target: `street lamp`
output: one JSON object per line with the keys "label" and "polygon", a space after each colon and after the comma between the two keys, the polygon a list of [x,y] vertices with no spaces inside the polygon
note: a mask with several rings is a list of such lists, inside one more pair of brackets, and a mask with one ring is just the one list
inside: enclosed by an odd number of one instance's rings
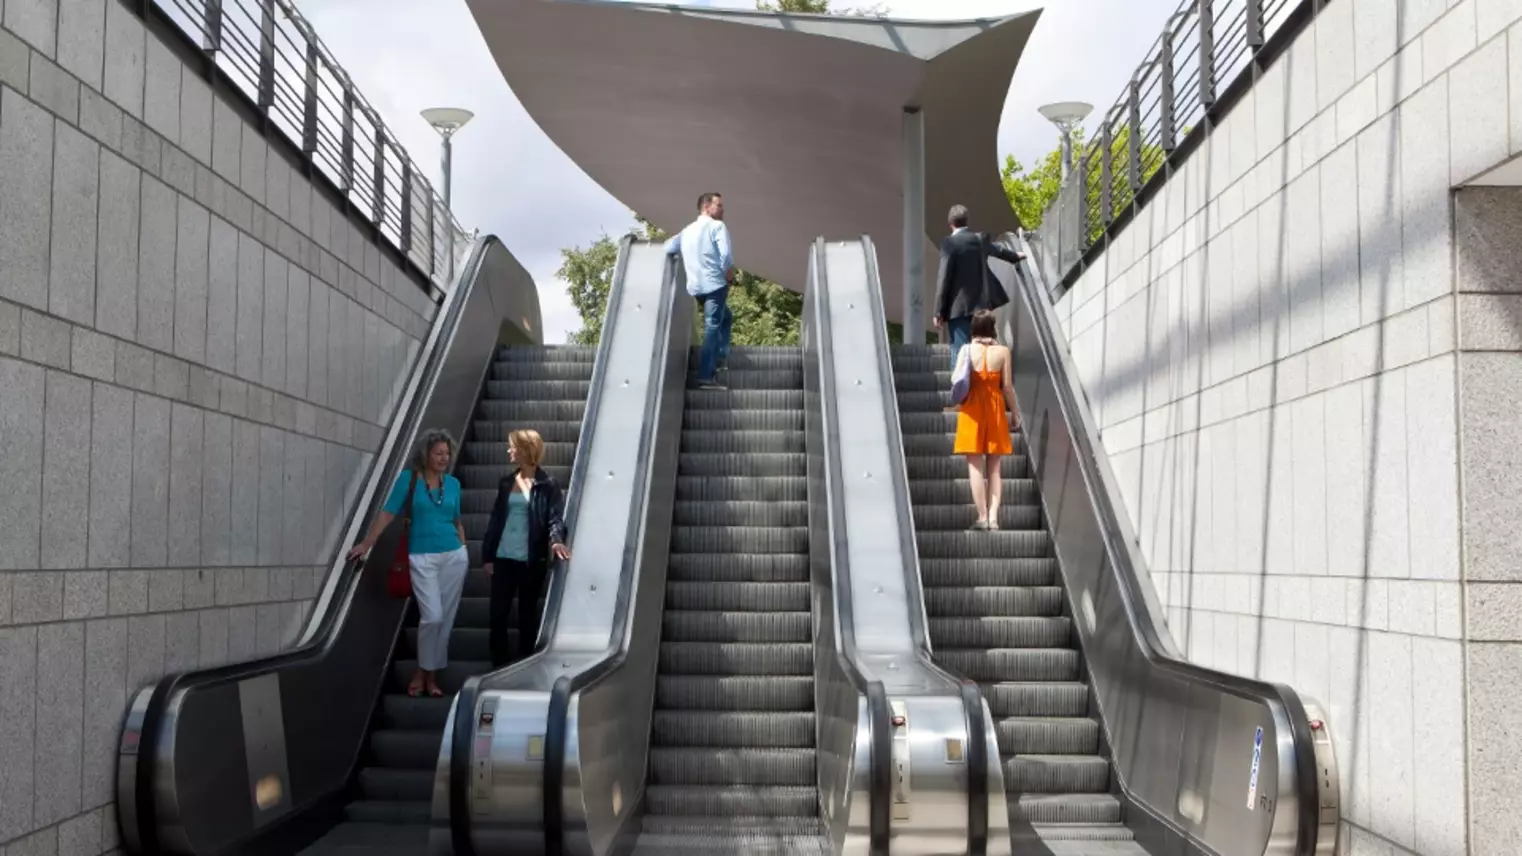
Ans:
{"label": "street lamp", "polygon": [[453,283],[455,260],[455,253],[451,202],[452,180],[452,136],[467,124],[474,116],[471,111],[459,108],[433,108],[422,110],[421,115],[442,137],[442,159],[443,202],[446,214],[446,227],[450,232],[447,247],[447,282]]}
{"label": "street lamp", "polygon": [[1093,111],[1093,105],[1083,102],[1060,102],[1039,107],[1039,112],[1059,129],[1062,135],[1062,177],[1064,182],[1071,171],[1073,164],[1072,138],[1074,129]]}

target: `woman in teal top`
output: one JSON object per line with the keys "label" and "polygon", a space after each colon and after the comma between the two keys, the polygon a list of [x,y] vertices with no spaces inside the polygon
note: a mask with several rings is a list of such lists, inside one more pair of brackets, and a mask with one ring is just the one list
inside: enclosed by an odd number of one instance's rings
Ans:
{"label": "woman in teal top", "polygon": [[447,666],[448,642],[458,609],[468,569],[468,555],[461,515],[461,487],[459,481],[447,473],[454,456],[455,442],[445,430],[429,430],[422,435],[412,467],[398,478],[365,539],[350,552],[351,559],[368,552],[388,525],[410,504],[411,514],[408,548],[413,596],[420,613],[418,633],[418,666],[408,686],[408,694],[415,698],[425,692],[436,698],[444,695],[436,680],[436,672]]}

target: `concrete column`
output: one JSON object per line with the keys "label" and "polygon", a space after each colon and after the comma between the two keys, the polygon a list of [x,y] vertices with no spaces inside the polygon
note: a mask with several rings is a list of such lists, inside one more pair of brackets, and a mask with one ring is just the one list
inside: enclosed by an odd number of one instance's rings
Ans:
{"label": "concrete column", "polygon": [[904,109],[903,122],[904,146],[903,234],[903,286],[904,300],[903,335],[905,343],[923,343],[926,318],[923,304],[925,224],[924,207],[924,139],[923,114],[917,106]]}

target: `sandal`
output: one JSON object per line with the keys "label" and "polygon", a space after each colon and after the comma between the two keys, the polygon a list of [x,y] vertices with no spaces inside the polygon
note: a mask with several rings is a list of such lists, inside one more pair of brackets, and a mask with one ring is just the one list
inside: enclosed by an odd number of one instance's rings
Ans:
{"label": "sandal", "polygon": [[406,692],[409,697],[414,698],[418,698],[422,696],[425,688],[423,681],[413,681],[408,684]]}
{"label": "sandal", "polygon": [[427,687],[427,694],[432,698],[441,698],[445,695],[441,688],[437,686],[437,683]]}

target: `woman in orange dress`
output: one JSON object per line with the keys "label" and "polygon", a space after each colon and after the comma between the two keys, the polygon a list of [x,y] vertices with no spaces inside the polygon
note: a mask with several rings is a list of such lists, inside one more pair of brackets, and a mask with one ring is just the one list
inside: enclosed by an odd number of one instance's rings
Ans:
{"label": "woman in orange dress", "polygon": [[999,529],[999,509],[1001,498],[1001,458],[1012,453],[1011,430],[1007,414],[1009,402],[1014,400],[1010,350],[997,342],[994,312],[981,308],[974,313],[971,326],[971,342],[964,347],[960,358],[970,361],[968,394],[959,409],[954,454],[966,456],[974,504],[979,515],[971,528],[975,530]]}

